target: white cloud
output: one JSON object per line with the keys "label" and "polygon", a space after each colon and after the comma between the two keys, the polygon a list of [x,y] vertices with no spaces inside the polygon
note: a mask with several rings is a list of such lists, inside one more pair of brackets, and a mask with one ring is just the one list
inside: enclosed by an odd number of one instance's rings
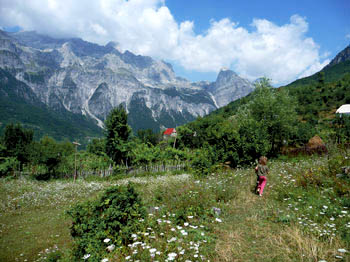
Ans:
{"label": "white cloud", "polygon": [[78,1],[62,0],[33,0],[29,1],[21,0],[1,0],[0,13],[0,26],[6,27],[18,25],[26,30],[35,30],[39,32],[57,36],[77,36],[89,41],[105,44],[110,41],[117,41],[123,50],[127,49],[138,54],[147,55],[166,60],[175,61],[186,69],[204,72],[217,72],[223,67],[229,67],[242,76],[252,80],[264,75],[272,79],[275,84],[286,83],[299,77],[311,74],[319,70],[328,62],[319,52],[319,46],[310,38],[306,36],[308,25],[305,18],[295,15],[290,18],[290,23],[283,25],[277,25],[267,20],[261,19],[254,19],[250,28],[242,28],[236,23],[226,18],[219,21],[212,20],[208,30],[202,34],[194,34],[194,21],[176,22],[170,11],[162,0],[82,0]]}
{"label": "white cloud", "polygon": [[345,36],[346,39],[350,39],[350,33]]}

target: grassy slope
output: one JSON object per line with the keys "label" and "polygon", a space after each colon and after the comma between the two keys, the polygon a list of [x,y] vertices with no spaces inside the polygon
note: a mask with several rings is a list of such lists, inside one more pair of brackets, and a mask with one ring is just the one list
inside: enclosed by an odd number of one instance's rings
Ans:
{"label": "grassy slope", "polygon": [[[217,228],[217,235],[219,238],[216,245],[218,254],[216,261],[317,261],[324,258],[328,261],[333,261],[334,257],[337,253],[337,249],[344,245],[337,237],[333,238],[331,243],[322,242],[314,235],[305,233],[299,225],[299,220],[296,218],[301,215],[299,211],[289,209],[287,203],[281,203],[278,199],[278,191],[273,189],[277,187],[286,187],[286,191],[292,181],[285,177],[287,173],[291,177],[305,169],[315,165],[311,159],[301,165],[276,161],[271,167],[265,194],[262,198],[257,197],[252,191],[254,182],[251,177],[252,172],[248,170],[243,174],[241,182],[241,190],[235,200],[230,203],[229,213],[225,216],[227,220],[223,227]],[[316,164],[324,162],[323,159]],[[292,218],[286,219],[288,215]],[[281,184],[282,180],[286,183]]]}
{"label": "grassy slope", "polygon": [[[322,260],[335,261],[335,255],[342,255],[336,250],[343,248],[349,250],[350,243],[340,237],[337,231],[335,236],[320,236],[333,217],[337,229],[350,222],[350,215],[341,215],[340,211],[345,209],[338,203],[335,207],[336,200],[329,196],[329,191],[320,189],[309,191],[295,186],[295,177],[311,168],[316,169],[325,165],[326,158],[314,158],[300,161],[274,161],[270,163],[270,173],[264,197],[260,198],[252,192],[255,180],[254,172],[250,169],[240,169],[226,174],[211,176],[202,180],[190,177],[182,176],[182,180],[172,177],[132,179],[147,206],[159,206],[175,214],[184,206],[207,204],[206,208],[210,209],[214,206],[221,208],[222,212],[220,216],[222,223],[215,222],[214,217],[200,218],[194,217],[193,225],[197,219],[205,224],[208,244],[199,248],[199,252],[212,261],[318,261]],[[109,186],[109,182],[97,182],[91,183],[80,181],[78,183],[54,181],[43,183],[24,180],[15,180],[7,181],[3,179],[0,182],[1,216],[0,261],[14,261],[16,257],[20,261],[37,259],[39,252],[58,244],[58,249],[63,250],[71,245],[71,241],[68,230],[69,220],[62,214],[72,204],[92,196]],[[149,242],[160,247],[169,248],[159,239]],[[316,224],[320,231],[311,232],[311,224]],[[319,215],[323,206],[329,207],[323,216]],[[168,226],[166,235],[174,234]],[[190,236],[196,232],[188,230]],[[186,254],[193,251],[186,249]],[[350,259],[346,254],[344,259]],[[184,242],[177,244],[184,246]],[[150,253],[146,250],[146,255]],[[308,208],[312,205],[313,209]]]}

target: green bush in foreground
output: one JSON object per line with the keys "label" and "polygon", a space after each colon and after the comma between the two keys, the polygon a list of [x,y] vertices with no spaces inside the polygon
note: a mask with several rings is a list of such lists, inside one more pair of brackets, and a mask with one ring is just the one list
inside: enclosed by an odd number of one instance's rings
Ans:
{"label": "green bush in foreground", "polygon": [[5,176],[16,170],[20,169],[19,168],[20,163],[19,162],[16,158],[12,157],[6,157],[4,158],[0,157],[0,177]]}
{"label": "green bush in foreground", "polygon": [[139,196],[135,191],[133,186],[129,184],[128,186],[117,186],[107,189],[101,197],[94,201],[90,201],[77,205],[67,212],[72,217],[73,223],[71,229],[71,234],[74,240],[75,244],[73,255],[76,260],[80,260],[85,256],[89,256],[89,261],[101,261],[102,256],[108,252],[107,247],[111,250],[122,245],[126,245],[131,242],[131,232],[137,231],[140,225],[139,221],[142,221],[146,213]]}

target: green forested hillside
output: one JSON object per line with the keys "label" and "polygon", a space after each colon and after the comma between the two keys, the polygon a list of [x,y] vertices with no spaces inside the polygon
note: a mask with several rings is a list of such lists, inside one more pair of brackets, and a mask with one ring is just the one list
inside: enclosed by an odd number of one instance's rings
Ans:
{"label": "green forested hillside", "polygon": [[[294,96],[298,99],[297,111],[300,116],[307,119],[323,118],[324,116],[333,117],[332,115],[339,106],[350,103],[350,61],[346,61],[326,68],[311,76],[299,79],[285,86],[280,87],[279,89],[288,91],[290,95]],[[215,111],[211,114],[216,115],[228,116],[233,114],[239,106],[248,102],[251,100],[251,95],[247,96],[232,102],[226,106]]]}
{"label": "green forested hillside", "polygon": [[208,148],[202,159],[210,160],[214,163],[227,161],[234,166],[247,163],[255,159],[260,155],[267,155],[272,156],[280,153],[282,148],[286,146],[298,147],[306,144],[310,138],[317,134],[323,139],[339,139],[343,137],[349,140],[349,133],[346,129],[348,125],[345,116],[341,123],[335,121],[336,117],[335,111],[342,105],[350,103],[350,62],[346,61],[335,65],[327,67],[321,71],[309,77],[295,81],[289,85],[273,89],[266,78],[257,83],[256,90],[249,95],[233,102],[205,117],[201,118],[182,127],[178,128],[179,140],[184,146],[195,148]]}
{"label": "green forested hillside", "polygon": [[18,81],[9,73],[4,70],[0,69],[0,133],[4,129],[7,124],[18,122],[29,128],[34,130],[35,138],[39,138],[44,135],[48,135],[58,140],[62,140],[66,139],[73,140],[80,140],[82,143],[88,137],[96,137],[102,136],[102,130],[93,122],[85,117],[74,114],[64,110],[62,110],[58,113],[49,108],[38,100],[30,88],[22,82]]}
{"label": "green forested hillside", "polygon": [[341,68],[344,70],[348,67],[347,73],[336,75],[334,70],[329,71],[325,70],[318,73],[307,79],[297,82],[295,82],[287,86],[280,88],[288,90],[290,94],[296,97],[298,101],[297,111],[301,118],[312,123],[323,122],[334,118],[336,109],[340,107],[341,105],[350,103],[350,63],[343,65],[336,65],[337,69]]}
{"label": "green forested hillside", "polygon": [[326,67],[319,72],[315,74],[305,78],[299,79],[287,85],[289,87],[291,87],[303,85],[309,85],[318,81],[319,79],[319,74],[322,73],[324,74],[324,82],[327,83],[334,82],[339,80],[342,79],[345,74],[350,73],[350,61],[345,61],[338,64],[331,66]]}

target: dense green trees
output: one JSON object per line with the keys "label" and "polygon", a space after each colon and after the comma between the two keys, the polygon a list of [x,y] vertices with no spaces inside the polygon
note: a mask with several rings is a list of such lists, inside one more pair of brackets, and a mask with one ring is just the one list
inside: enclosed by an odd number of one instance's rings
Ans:
{"label": "dense green trees", "polygon": [[264,78],[256,84],[256,89],[249,96],[249,100],[246,100],[234,109],[231,113],[223,110],[221,114],[213,114],[207,117],[199,118],[195,121],[185,126],[178,129],[178,138],[180,147],[201,148],[207,148],[209,153],[213,149],[211,160],[213,162],[225,162],[229,161],[232,166],[249,163],[255,160],[261,155],[273,155],[277,154],[282,146],[297,136],[298,117],[296,111],[296,100],[285,91],[272,88],[268,80]]}
{"label": "dense green trees", "polygon": [[34,134],[32,130],[27,129],[23,128],[20,124],[11,124],[6,126],[2,139],[3,151],[6,157],[13,157],[17,159],[22,165],[30,161],[30,148],[33,142],[33,136]]}
{"label": "dense green trees", "polygon": [[73,167],[73,163],[70,163],[69,158],[74,152],[74,147],[72,143],[68,141],[60,142],[55,141],[54,139],[46,136],[44,136],[40,141],[33,144],[33,150],[31,154],[32,161],[31,162],[33,168],[37,168],[41,167],[44,172],[34,172],[36,177],[39,179],[47,179],[60,176],[63,173],[68,173],[72,172]]}
{"label": "dense green trees", "polygon": [[334,120],[333,123],[334,126],[337,139],[337,142],[350,142],[350,115],[345,115],[347,114],[340,115],[338,114]]}
{"label": "dense green trees", "polygon": [[128,145],[127,141],[128,141],[131,131],[131,129],[127,123],[127,115],[126,111],[122,105],[113,109],[107,117],[105,122],[106,130],[106,152],[109,157],[117,164],[126,163],[127,159]]}
{"label": "dense green trees", "polygon": [[87,148],[87,152],[89,152],[89,153],[101,156],[105,156],[106,154],[106,140],[103,138],[95,138],[88,144]]}
{"label": "dense green trees", "polygon": [[139,129],[137,132],[137,136],[143,144],[144,143],[149,143],[153,145],[155,145],[159,143],[161,139],[161,138],[160,134],[155,133],[151,130],[153,129],[148,129],[142,130],[144,129]]}
{"label": "dense green trees", "polygon": [[297,125],[296,100],[291,96],[290,96],[286,90],[273,89],[267,80],[265,79],[257,83],[256,88],[252,96],[252,100],[246,106],[248,113],[242,117],[244,118],[253,119],[256,123],[257,129],[261,132],[265,132],[265,135],[271,145],[270,152],[268,153],[276,153],[284,143],[288,143],[291,136],[296,132],[295,128]]}

